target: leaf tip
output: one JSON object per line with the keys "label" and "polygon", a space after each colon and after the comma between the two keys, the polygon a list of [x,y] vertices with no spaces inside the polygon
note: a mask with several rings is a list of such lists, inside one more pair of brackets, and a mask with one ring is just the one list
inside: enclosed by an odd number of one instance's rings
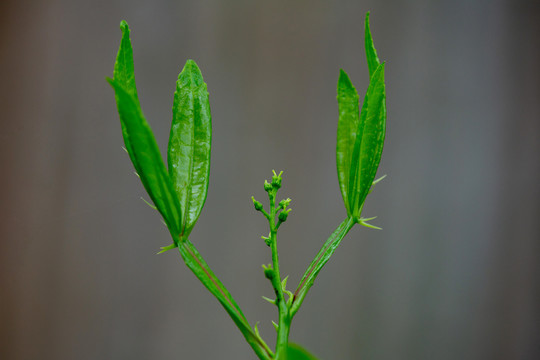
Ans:
{"label": "leaf tip", "polygon": [[198,66],[194,60],[190,59],[188,59],[185,64],[183,69],[182,72],[186,71],[200,74],[200,70]]}
{"label": "leaf tip", "polygon": [[178,84],[182,87],[189,89],[193,89],[198,88],[205,85],[200,69],[194,60],[188,59],[178,77]]}
{"label": "leaf tip", "polygon": [[127,21],[123,20],[122,19],[119,26],[120,28],[123,33],[127,31],[128,33],[129,31],[129,27]]}
{"label": "leaf tip", "polygon": [[338,80],[338,98],[341,92],[345,94],[351,94],[350,90],[357,98],[358,96],[357,92],[348,75],[343,69],[340,69],[340,72]]}

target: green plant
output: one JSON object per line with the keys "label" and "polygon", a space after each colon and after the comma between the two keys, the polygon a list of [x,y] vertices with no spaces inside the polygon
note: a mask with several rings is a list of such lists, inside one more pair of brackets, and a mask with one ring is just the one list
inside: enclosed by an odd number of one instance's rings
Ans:
{"label": "green plant", "polygon": [[384,74],[384,64],[379,62],[370,32],[368,12],[365,23],[365,47],[370,78],[370,82],[360,111],[358,94],[346,73],[341,69],[337,87],[339,112],[336,156],[339,185],[347,213],[347,217],[330,236],[307,269],[294,293],[286,289],[287,278],[281,279],[277,247],[277,231],[288,218],[290,199],[277,201],[277,193],[282,181],[281,173],[274,173],[271,182],[265,181],[264,186],[269,198],[269,209],[265,210],[263,204],[252,197],[255,209],[263,214],[269,224],[269,236],[262,238],[271,249],[271,264],[263,265],[264,275],[270,281],[276,295],[275,299],[265,299],[278,307],[277,339],[275,352],[271,350],[261,337],[256,325],[252,328],[234,299],[226,288],[212,271],[189,238],[206,200],[209,177],[211,145],[211,117],[207,87],[197,65],[192,60],[188,60],[178,78],[173,105],[173,117],[167,155],[168,169],[164,163],[152,132],[142,113],[135,84],[133,57],[128,25],[125,21],[121,21],[122,38],[112,78],[106,79],[114,89],[125,146],[137,173],[153,204],[148,204],[160,213],[171,234],[173,243],[161,249],[160,253],[176,248],[187,265],[204,285],[218,300],[230,316],[256,354],[261,359],[298,360],[315,358],[299,346],[288,342],[290,324],[319,273],[350,229],[356,224],[378,229],[361,216],[362,208],[367,195],[378,181],[375,177],[380,160],[384,141],[386,117]]}

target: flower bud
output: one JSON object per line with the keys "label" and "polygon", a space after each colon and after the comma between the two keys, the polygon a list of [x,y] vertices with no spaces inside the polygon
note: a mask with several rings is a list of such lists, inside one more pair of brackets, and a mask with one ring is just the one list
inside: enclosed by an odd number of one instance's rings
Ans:
{"label": "flower bud", "polygon": [[273,269],[265,269],[264,272],[266,278],[270,280],[272,280],[274,276],[274,272]]}
{"label": "flower bud", "polygon": [[254,199],[253,195],[252,198],[252,200],[256,211],[260,211],[264,208],[263,207],[262,203]]}
{"label": "flower bud", "polygon": [[275,275],[274,271],[272,267],[272,265],[267,265],[269,266],[262,265],[264,272],[265,276],[267,279],[272,280]]}
{"label": "flower bud", "polygon": [[273,172],[272,182],[271,184],[273,188],[278,189],[282,186],[281,185],[282,180],[281,176],[283,172],[282,170],[279,174],[278,176],[274,170]]}
{"label": "flower bud", "polygon": [[290,204],[291,200],[290,198],[286,198],[288,199],[281,200],[279,203],[279,208],[282,208],[280,209],[285,210],[288,205]]}
{"label": "flower bud", "polygon": [[288,215],[291,210],[292,209],[288,209],[281,212],[280,213],[278,216],[279,221],[281,222],[285,222],[287,219]]}
{"label": "flower bud", "polygon": [[265,179],[264,188],[264,189],[266,192],[270,192],[272,189],[272,184],[268,183]]}

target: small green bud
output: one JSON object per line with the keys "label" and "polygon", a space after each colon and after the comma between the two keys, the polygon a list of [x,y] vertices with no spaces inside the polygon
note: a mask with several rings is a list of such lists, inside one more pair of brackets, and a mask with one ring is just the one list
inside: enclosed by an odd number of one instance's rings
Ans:
{"label": "small green bud", "polygon": [[264,272],[266,278],[270,280],[272,280],[274,276],[274,271],[271,269],[266,269]]}
{"label": "small green bud", "polygon": [[289,212],[293,209],[289,209],[281,212],[280,213],[278,216],[278,220],[281,222],[285,222],[287,219]]}
{"label": "small green bud", "polygon": [[282,180],[281,176],[283,173],[283,171],[281,171],[278,175],[273,169],[273,174],[274,174],[272,178],[272,182],[271,184],[273,188],[278,189],[282,186],[281,185]]}
{"label": "small green bud", "polygon": [[280,209],[285,210],[286,207],[290,205],[291,199],[289,198],[282,200],[279,202],[279,208],[282,208]]}
{"label": "small green bud", "polygon": [[267,265],[269,266],[262,265],[264,272],[265,277],[270,280],[272,280],[275,275],[274,271],[272,267],[272,265]]}
{"label": "small green bud", "polygon": [[256,211],[260,211],[264,208],[263,207],[262,203],[258,201],[252,196],[252,200]]}
{"label": "small green bud", "polygon": [[260,237],[265,241],[266,245],[270,247],[271,243],[271,241],[270,234],[268,237],[262,236]]}
{"label": "small green bud", "polygon": [[268,182],[266,179],[264,185],[264,189],[266,192],[270,192],[272,189],[272,184],[268,183]]}

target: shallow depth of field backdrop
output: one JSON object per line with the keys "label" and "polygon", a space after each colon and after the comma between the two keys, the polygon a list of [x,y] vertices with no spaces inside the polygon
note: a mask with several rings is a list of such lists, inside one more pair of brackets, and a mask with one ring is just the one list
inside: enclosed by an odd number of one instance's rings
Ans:
{"label": "shallow depth of field backdrop", "polygon": [[533,1],[107,1],[2,1],[0,8],[1,129],[0,134],[0,358],[5,360],[168,359],[254,359],[254,355],[219,304],[194,277],[174,250],[157,257],[158,248],[171,242],[157,214],[138,199],[145,194],[124,151],[113,92],[104,78],[111,75],[120,39],[119,21],[126,18],[132,29],[136,74],[142,107],[164,152],[168,137],[175,80],[187,58],[196,59],[208,84],[213,117],[213,148],[210,187],[206,205],[191,238],[237,300],[252,324],[260,320],[261,333],[273,345],[275,308],[260,298],[273,293],[259,266],[271,257],[260,236],[267,234],[264,219],[252,209],[251,195],[264,199],[262,184],[272,169],[285,170],[281,196],[293,198],[293,211],[278,238],[283,270],[293,287],[321,244],[345,216],[335,170],[335,138],[337,122],[336,84],[340,66],[346,70],[362,94],[369,83],[363,48],[363,17],[371,9],[372,32],[381,60],[387,60],[388,136],[379,173],[389,175],[367,199],[364,216],[379,216],[374,222],[383,232],[357,227],[350,233],[321,274],[293,324],[290,340],[303,344],[322,359],[415,360],[540,359],[540,104],[540,26],[539,5]]}

